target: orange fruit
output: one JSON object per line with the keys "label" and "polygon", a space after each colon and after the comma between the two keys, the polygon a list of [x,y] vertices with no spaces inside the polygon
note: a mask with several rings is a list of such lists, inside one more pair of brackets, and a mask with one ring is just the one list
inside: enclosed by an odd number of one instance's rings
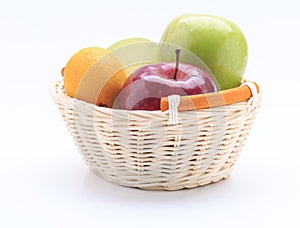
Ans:
{"label": "orange fruit", "polygon": [[99,47],[88,47],[80,50],[71,57],[62,71],[64,78],[64,85],[66,94],[71,97],[90,103],[111,108],[116,97],[122,88],[123,85],[127,78],[125,71],[119,61],[107,50]]}

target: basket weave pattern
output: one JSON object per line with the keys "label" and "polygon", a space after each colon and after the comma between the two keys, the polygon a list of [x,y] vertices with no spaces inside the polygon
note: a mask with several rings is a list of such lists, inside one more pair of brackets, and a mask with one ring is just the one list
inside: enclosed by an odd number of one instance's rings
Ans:
{"label": "basket weave pattern", "polygon": [[131,187],[154,190],[175,190],[206,185],[227,178],[235,163],[243,147],[256,114],[256,110],[260,106],[261,98],[260,93],[255,103],[249,100],[229,105],[212,108],[178,112],[179,121],[178,125],[168,125],[169,111],[133,111],[119,110],[96,106],[67,96],[64,92],[63,81],[58,81],[51,88],[51,94],[56,105],[83,158],[87,164],[95,173],[112,182]]}

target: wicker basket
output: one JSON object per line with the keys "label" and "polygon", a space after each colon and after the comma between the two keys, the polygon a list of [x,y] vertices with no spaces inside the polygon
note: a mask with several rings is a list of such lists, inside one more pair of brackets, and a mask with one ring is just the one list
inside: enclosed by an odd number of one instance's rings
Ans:
{"label": "wicker basket", "polygon": [[59,110],[64,121],[86,163],[95,173],[109,181],[125,186],[154,190],[175,190],[206,185],[227,178],[237,159],[248,135],[256,113],[261,101],[261,94],[252,90],[252,98],[232,104],[194,110],[175,112],[170,109],[165,111],[128,111],[99,107],[67,96],[64,91],[63,81],[57,81],[51,88],[52,97]]}

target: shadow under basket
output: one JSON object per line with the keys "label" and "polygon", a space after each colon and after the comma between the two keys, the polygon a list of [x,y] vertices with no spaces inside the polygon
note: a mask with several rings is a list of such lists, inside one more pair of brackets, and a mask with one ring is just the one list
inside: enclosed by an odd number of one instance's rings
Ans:
{"label": "shadow under basket", "polygon": [[[237,88],[229,90],[234,99],[225,105],[227,99],[223,91],[201,96],[210,107],[190,110],[180,110],[182,99],[176,101],[170,95],[169,100],[163,99],[169,108],[163,111],[128,111],[101,107],[67,96],[64,90],[63,79],[51,85],[51,94],[56,105],[83,158],[92,171],[109,181],[125,186],[151,190],[176,190],[206,185],[227,178],[235,163],[247,138],[257,110],[261,102],[261,95],[257,86],[250,82],[244,84]],[[250,95],[240,101],[234,97],[239,97],[238,91],[242,86],[247,89]]]}

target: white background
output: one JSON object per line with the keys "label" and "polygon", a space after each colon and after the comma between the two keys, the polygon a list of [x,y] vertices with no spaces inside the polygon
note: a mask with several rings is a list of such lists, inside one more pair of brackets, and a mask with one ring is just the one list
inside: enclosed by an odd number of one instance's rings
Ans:
{"label": "white background", "polygon": [[[300,26],[299,1],[294,0],[276,1],[201,0],[153,1],[138,0],[80,1],[12,1],[0,2],[0,116],[0,133],[0,227],[182,227],[299,227],[300,155],[299,143],[300,139],[299,103],[300,74]],[[60,70],[72,54],[83,47],[92,46],[106,47],[121,39],[129,37],[145,37],[158,42],[166,25],[175,17],[184,13],[201,13],[217,15],[235,22],[244,32],[247,38],[249,47],[249,60],[245,74],[246,78],[256,81],[261,85],[264,94],[262,107],[259,112],[248,141],[229,179],[216,184],[190,190],[171,192],[153,192],[121,187],[107,182],[94,175],[83,162],[52,101],[48,89],[51,83],[61,78]]]}

